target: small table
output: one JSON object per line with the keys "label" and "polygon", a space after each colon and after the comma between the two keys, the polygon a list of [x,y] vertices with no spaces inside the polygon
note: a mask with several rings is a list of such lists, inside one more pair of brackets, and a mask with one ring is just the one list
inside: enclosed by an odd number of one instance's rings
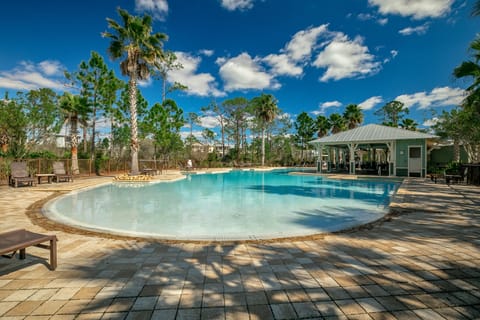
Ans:
{"label": "small table", "polygon": [[38,180],[38,184],[42,184],[41,183],[42,178],[46,177],[48,181],[49,184],[52,183],[53,177],[56,175],[54,174],[50,174],[47,173],[43,174],[36,174],[36,176]]}

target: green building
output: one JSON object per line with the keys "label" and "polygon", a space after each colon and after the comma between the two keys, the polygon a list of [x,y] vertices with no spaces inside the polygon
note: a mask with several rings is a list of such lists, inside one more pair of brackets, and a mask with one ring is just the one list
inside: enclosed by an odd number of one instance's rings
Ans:
{"label": "green building", "polygon": [[[425,177],[427,172],[427,156],[429,148],[438,137],[434,135],[397,128],[374,124],[370,124],[317,139],[309,142],[317,149],[319,155],[319,163],[325,160],[328,164],[326,170],[330,172],[346,170],[351,174],[371,173],[384,174],[391,176]],[[318,165],[316,169],[320,172],[324,171],[323,165]]]}

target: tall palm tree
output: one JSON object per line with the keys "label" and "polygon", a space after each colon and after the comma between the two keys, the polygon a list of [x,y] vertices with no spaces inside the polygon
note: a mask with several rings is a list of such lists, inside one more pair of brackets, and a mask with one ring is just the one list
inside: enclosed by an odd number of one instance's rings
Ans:
{"label": "tall palm tree", "polygon": [[160,68],[160,63],[164,59],[163,42],[167,40],[167,35],[160,33],[152,33],[152,18],[148,15],[141,17],[135,16],[131,16],[126,10],[119,8],[118,12],[121,17],[123,22],[123,26],[112,19],[107,18],[109,28],[113,29],[114,33],[106,32],[102,33],[103,37],[110,38],[111,42],[107,52],[113,60],[124,59],[120,64],[122,74],[129,77],[128,85],[129,89],[131,133],[131,174],[136,176],[139,172],[138,157],[139,144],[138,139],[137,114],[137,80],[144,80],[148,78],[152,70]]}
{"label": "tall palm tree", "polygon": [[261,160],[261,165],[264,166],[265,162],[265,134],[267,126],[274,121],[279,112],[276,99],[270,94],[262,94],[258,97],[252,98],[252,105],[254,109],[254,112],[257,118],[260,122],[262,131],[262,144],[261,149],[262,153]]}
{"label": "tall palm tree", "polygon": [[78,155],[78,125],[86,125],[86,120],[87,114],[91,111],[89,107],[85,98],[82,98],[78,95],[73,95],[67,92],[60,98],[59,104],[60,108],[64,111],[65,117],[65,123],[68,123],[70,127],[71,155],[72,165],[72,174],[79,174]]}
{"label": "tall palm tree", "polygon": [[353,129],[360,125],[363,121],[363,113],[361,108],[356,104],[349,104],[346,108],[343,115],[347,123],[348,129]]}
{"label": "tall palm tree", "polygon": [[480,16],[480,0],[477,0],[474,4],[473,8],[472,9],[472,13],[471,11],[472,16]]}
{"label": "tall palm tree", "polygon": [[346,128],[345,120],[341,115],[337,113],[334,113],[330,115],[329,120],[330,125],[332,134],[336,134],[337,133],[345,130]]}
{"label": "tall palm tree", "polygon": [[463,104],[472,106],[476,108],[477,112],[480,112],[480,103],[478,98],[480,94],[480,36],[479,35],[470,45],[470,49],[473,57],[473,61],[471,60],[462,62],[460,66],[456,67],[453,72],[454,76],[457,78],[464,78],[469,77],[473,78],[473,82],[466,90],[468,94]]}
{"label": "tall palm tree", "polygon": [[319,138],[323,137],[327,135],[331,128],[331,126],[328,118],[322,115],[319,115],[315,120],[316,127],[318,131],[317,134]]}

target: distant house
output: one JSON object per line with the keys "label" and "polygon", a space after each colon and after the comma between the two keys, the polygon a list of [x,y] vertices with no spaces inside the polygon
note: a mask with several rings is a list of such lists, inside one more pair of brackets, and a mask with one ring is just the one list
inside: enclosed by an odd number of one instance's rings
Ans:
{"label": "distant house", "polygon": [[[355,174],[357,170],[365,168],[372,170],[379,170],[380,174],[383,168],[389,176],[410,176],[425,177],[427,168],[427,159],[428,149],[438,137],[434,135],[397,128],[374,124],[371,124],[317,139],[309,142],[315,146],[319,154],[325,153],[324,149],[327,148],[327,154],[328,170],[337,169],[339,161],[346,169],[351,174]],[[321,165],[317,170],[322,171]]]}

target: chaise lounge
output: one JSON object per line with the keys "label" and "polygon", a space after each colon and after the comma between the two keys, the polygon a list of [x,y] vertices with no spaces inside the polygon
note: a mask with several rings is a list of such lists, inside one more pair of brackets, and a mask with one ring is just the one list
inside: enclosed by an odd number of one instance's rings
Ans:
{"label": "chaise lounge", "polygon": [[10,168],[11,169],[10,184],[15,187],[17,187],[21,184],[25,184],[28,185],[33,186],[35,179],[31,177],[27,169],[27,163],[25,162],[12,162]]}
{"label": "chaise lounge", "polygon": [[72,175],[67,173],[65,169],[64,163],[60,161],[55,161],[53,164],[53,170],[55,175],[54,178],[55,182],[62,182],[60,181],[69,182],[73,182],[73,177]]}
{"label": "chaise lounge", "polygon": [[[57,239],[55,235],[47,235],[31,232],[24,229],[18,229],[0,234],[0,255],[7,258],[11,258],[15,255],[16,251],[19,251],[19,259],[25,259],[26,255],[26,248],[32,246],[50,250],[50,269],[55,270],[57,266],[57,258],[56,245]],[[49,246],[42,243],[49,241]]]}

